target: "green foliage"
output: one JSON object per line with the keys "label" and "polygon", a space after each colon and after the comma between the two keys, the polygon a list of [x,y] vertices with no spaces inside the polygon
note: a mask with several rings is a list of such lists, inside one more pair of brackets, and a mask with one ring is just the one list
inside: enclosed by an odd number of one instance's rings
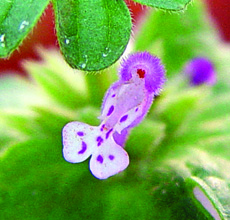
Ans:
{"label": "green foliage", "polygon": [[[1,117],[0,126],[0,200],[1,206],[0,219],[103,219],[107,220],[132,219],[208,220],[213,219],[214,211],[217,219],[230,219],[230,176],[229,172],[230,166],[230,125],[229,120],[230,98],[230,77],[228,73],[230,59],[229,49],[215,40],[216,36],[207,27],[203,33],[202,11],[199,4],[194,4],[194,13],[190,9],[183,15],[183,22],[172,15],[172,25],[176,27],[181,26],[181,37],[185,31],[186,39],[195,39],[192,30],[199,19],[201,28],[196,30],[195,35],[200,33],[203,37],[211,35],[213,40],[207,40],[205,45],[199,45],[195,40],[189,45],[185,44],[190,55],[186,58],[182,50],[178,49],[170,55],[168,47],[177,49],[178,39],[174,29],[170,29],[171,44],[160,46],[159,54],[168,54],[164,59],[168,68],[174,57],[177,64],[167,71],[170,76],[167,82],[161,96],[155,98],[152,108],[144,121],[137,127],[132,130],[125,146],[130,156],[130,165],[125,171],[106,180],[95,179],[90,173],[88,167],[88,161],[78,164],[72,164],[65,161],[62,156],[61,130],[64,125],[71,121],[80,121],[94,125],[99,125],[98,115],[104,91],[108,88],[113,80],[111,76],[114,71],[113,67],[97,75],[83,75],[82,71],[74,71],[68,67],[57,52],[40,50],[44,63],[26,62],[24,65],[31,77],[31,81],[13,78],[2,78],[0,82],[0,113]],[[189,87],[183,75],[175,72],[181,73],[183,64],[188,58],[199,55],[198,51],[206,45],[209,47],[201,55],[207,55],[216,65],[218,83],[214,86]],[[137,41],[136,47],[148,48],[153,54],[158,47],[159,40],[164,42],[164,35],[159,35],[158,38],[146,38],[146,42]],[[149,28],[154,27],[156,22],[163,21],[161,16],[155,16],[155,22],[151,23],[153,17],[159,13],[155,12],[148,19]],[[213,205],[212,211],[205,209],[199,196]],[[159,33],[167,33],[163,25],[157,27]],[[192,13],[197,16],[190,17],[186,13]],[[139,39],[144,39],[140,33]]]}
{"label": "green foliage", "polygon": [[192,0],[133,0],[144,5],[155,7],[163,9],[174,10],[181,10],[185,8],[185,6]]}
{"label": "green foliage", "polygon": [[[87,71],[97,71],[108,67],[118,60],[123,53],[129,41],[131,30],[131,17],[128,8],[123,0],[109,1],[111,0],[99,0],[89,1],[81,0],[77,1],[71,0],[51,0],[54,6],[58,39],[60,47],[66,61],[71,67]],[[2,0],[0,3],[0,58],[8,57],[21,43],[35,25],[47,5],[51,1],[47,0]],[[151,6],[171,10],[182,10],[190,0],[169,0],[165,1],[159,0],[145,0],[140,3]],[[44,80],[44,76],[40,76],[40,80]]]}
{"label": "green foliage", "polygon": [[41,15],[43,11],[49,3],[49,0],[13,0],[15,1],[9,0],[2,0],[0,4],[1,11],[0,14],[0,57],[6,57],[10,55],[19,45],[28,34],[37,22]]}
{"label": "green foliage", "polygon": [[[79,105],[85,106],[88,100],[86,89],[86,83],[82,72],[75,74],[72,69],[67,67],[63,68],[64,62],[55,54],[51,54],[48,56],[44,55],[48,62],[54,62],[55,59],[58,59],[60,62],[54,66],[49,66],[49,64],[45,64],[43,65],[35,63],[25,63],[25,68],[30,72],[32,77],[37,83],[40,89],[48,95],[48,97],[55,101],[55,102],[60,103],[64,106],[74,109]],[[62,71],[66,71],[70,74],[65,74],[67,75],[63,77],[59,76]]]}
{"label": "green foliage", "polygon": [[0,12],[0,22],[1,24],[3,20],[9,11],[13,3],[13,1],[9,1],[5,0],[7,1],[1,1],[0,4],[1,11]]}
{"label": "green foliage", "polygon": [[56,22],[57,32],[61,49],[67,62],[74,68],[90,71],[100,70],[105,68],[115,62],[121,55],[124,51],[129,40],[131,29],[131,20],[128,8],[127,7],[123,0],[113,1],[96,0],[90,1],[54,0],[54,5],[56,17]]}
{"label": "green foliage", "polygon": [[[225,182],[229,177],[229,173],[228,171],[230,164],[229,160],[225,160],[221,158],[217,158],[199,149],[194,149],[192,146],[179,152],[177,150],[170,155],[170,159],[166,160],[166,165],[167,169],[163,171],[168,173],[173,170],[179,175],[183,175],[185,177],[182,182],[173,180],[175,185],[173,187],[180,187],[180,185],[183,185],[185,191],[190,200],[190,203],[194,205],[197,211],[193,214],[197,215],[200,212],[207,216],[211,215],[203,207],[200,203],[195,197],[194,190],[195,188],[199,188],[203,192],[213,205],[215,210],[219,213],[221,219],[229,219],[229,209],[230,193],[229,182]],[[159,189],[167,191],[168,187],[164,185],[164,190],[163,188]],[[192,217],[191,219],[207,219],[203,217],[199,218]],[[181,158],[178,161],[178,155]],[[170,191],[166,193],[164,194],[170,194]],[[185,206],[182,203],[181,206]]]}

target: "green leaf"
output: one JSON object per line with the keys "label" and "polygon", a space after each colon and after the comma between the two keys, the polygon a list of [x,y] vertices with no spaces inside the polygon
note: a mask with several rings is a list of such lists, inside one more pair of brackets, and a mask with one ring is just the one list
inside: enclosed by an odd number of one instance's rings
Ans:
{"label": "green leaf", "polygon": [[6,132],[15,131],[19,134],[17,140],[20,141],[26,136],[32,137],[35,132],[38,135],[36,136],[40,136],[40,131],[39,126],[35,123],[34,118],[34,114],[31,114],[31,111],[29,114],[24,112],[25,111],[2,111],[4,112],[0,112],[1,114],[2,123],[6,126],[5,131],[4,129],[5,134]]}
{"label": "green leaf", "polygon": [[[152,206],[151,201],[149,190],[146,190],[146,185],[140,180],[136,182],[130,182],[127,184],[120,184],[119,182],[115,182],[112,186],[112,190],[107,189],[108,204],[107,215],[104,219],[113,220],[121,220],[126,219],[139,220],[155,219],[154,217],[155,211]],[[160,218],[163,219],[169,219],[167,218]],[[127,177],[125,180],[128,181]]]}
{"label": "green leaf", "polygon": [[[154,121],[147,119],[141,123],[141,124],[133,129],[125,145],[127,152],[130,152],[130,157],[136,160],[141,160],[141,158],[146,158],[147,155],[151,154],[153,150],[157,147],[165,135],[165,126],[166,125],[161,122]],[[140,145],[136,144],[141,140]]]}
{"label": "green leaf", "polygon": [[1,129],[0,136],[0,151],[1,151],[7,148],[7,147],[12,145],[12,141],[14,137],[14,135],[12,131],[8,129],[8,127],[4,125],[1,122],[0,125],[0,131]]}
{"label": "green leaf", "polygon": [[[229,219],[230,207],[229,208],[230,197],[229,190],[230,192],[229,171],[230,165],[229,161],[213,156],[201,150],[197,150],[192,147],[180,146],[182,147],[172,150],[165,161],[159,165],[159,161],[155,163],[155,168],[153,172],[152,180],[153,190],[154,188],[153,196],[154,206],[162,211],[170,213],[170,219],[212,219],[211,210],[204,207],[201,203],[201,201],[208,201],[213,204],[213,209],[219,217],[218,219]],[[202,200],[197,197],[197,190],[203,192],[203,196]]]}
{"label": "green leaf", "polygon": [[[39,95],[36,90],[36,87],[30,83],[26,80],[18,76],[14,75],[8,75],[10,76],[5,76],[1,78],[0,83],[0,108],[3,109],[13,108],[14,109],[26,109],[29,105],[42,103],[42,99]],[[36,99],[33,98],[36,97]]]}
{"label": "green leaf", "polygon": [[[67,113],[64,111],[62,112],[61,110],[54,106],[51,107],[53,108],[41,107],[32,107],[34,114],[35,112],[35,116],[32,121],[36,126],[37,124],[37,132],[34,128],[33,130],[33,134],[30,135],[30,139],[31,138],[37,139],[41,134],[43,137],[48,137],[56,139],[60,139],[61,132],[64,125],[68,123],[69,121],[73,121],[75,118],[71,115]],[[55,107],[55,111],[53,110]]]}
{"label": "green leaf", "polygon": [[151,204],[154,211],[154,219],[186,220],[209,220],[211,216],[207,213],[203,213],[203,210],[199,209],[196,204],[192,199],[190,195],[190,190],[187,189],[184,178],[180,175],[174,171],[176,170],[159,168],[158,170],[153,171],[152,182],[152,198]]}
{"label": "green leaf", "polygon": [[188,187],[192,188],[191,192],[193,192],[192,199],[196,202],[198,207],[204,211],[202,212],[207,212],[213,216],[216,219],[221,216],[221,219],[229,219],[230,215],[230,211],[229,206],[230,199],[229,195],[230,193],[230,189],[226,181],[222,179],[217,177],[209,176],[210,177],[206,177],[203,181],[201,178],[195,177],[188,178],[186,182],[187,182]]}
{"label": "green leaf", "polygon": [[[91,175],[88,169],[88,161],[80,164],[74,164],[68,163],[63,159],[61,150],[62,148],[60,139],[35,139],[19,144],[12,146],[3,156],[0,160],[0,202],[2,209],[1,213],[2,219],[9,219],[13,218],[17,215],[18,219],[34,219],[34,215],[38,219],[48,219],[106,219],[108,211],[108,201],[107,196],[119,181],[114,178],[115,182],[103,181],[98,180]],[[11,211],[14,206],[14,212]]]}
{"label": "green leaf", "polygon": [[[50,141],[47,137],[45,140],[32,140],[12,146],[3,156],[0,161],[0,200],[2,207],[1,215],[6,219],[14,218],[16,212],[19,219],[34,219],[35,214],[37,219],[46,219],[49,215],[50,219],[61,219],[60,215],[64,214],[67,218],[73,214],[67,211],[70,207],[70,202],[73,205],[81,202],[86,197],[72,194],[74,188],[80,188],[76,185],[79,180],[81,185],[81,179],[88,170],[88,164],[84,163],[77,167],[65,162],[66,161],[62,158],[61,149],[62,148],[60,139]],[[64,209],[60,209],[63,203],[67,205]],[[59,218],[51,218],[56,213]],[[11,212],[12,207],[15,207],[15,213]],[[79,215],[77,211],[74,216]],[[93,179],[89,174],[88,178]],[[54,213],[50,212],[52,209]],[[63,200],[64,197],[67,198]]]}
{"label": "green leaf", "polygon": [[[46,64],[42,65],[37,63],[27,62],[25,65],[27,71],[31,74],[33,78],[42,90],[46,93],[47,97],[49,97],[54,101],[62,105],[75,110],[78,106],[82,106],[86,105],[88,97],[86,90],[86,85],[84,77],[82,72],[75,73],[69,68],[63,68],[63,71],[56,71],[53,67]],[[63,75],[63,73],[64,72],[67,74]]]}
{"label": "green leaf", "polygon": [[3,11],[1,6],[0,19],[0,57],[6,57],[10,55],[19,45],[22,41],[28,34],[35,25],[44,10],[48,4],[50,0],[26,0],[28,1],[20,0],[9,1],[7,0],[3,0],[3,4],[2,2],[0,5],[4,4]]}
{"label": "green leaf", "polygon": [[161,99],[156,103],[156,106],[154,114],[157,114],[157,118],[158,116],[166,125],[167,130],[166,128],[168,134],[172,134],[177,131],[177,130],[184,122],[188,116],[199,108],[200,108],[200,103],[203,98],[204,100],[204,94],[208,94],[209,90],[208,89],[196,88],[187,88],[187,90],[183,91],[178,90],[176,91],[170,91],[172,90],[166,88],[165,91],[166,95],[165,96],[163,95]]}
{"label": "green leaf", "polygon": [[145,5],[159,8],[163,9],[172,10],[183,10],[186,6],[191,0],[133,0],[141,4]]}
{"label": "green leaf", "polygon": [[111,0],[100,0],[88,1],[82,0],[78,1],[68,0],[53,0],[56,17],[56,25],[58,38],[61,49],[64,56],[69,65],[75,68],[88,71],[95,71],[103,69],[113,64],[121,56],[125,49],[129,39],[131,30],[131,20],[128,8],[127,7],[123,0],[109,1]]}
{"label": "green leaf", "polygon": [[0,14],[0,23],[2,23],[2,22],[5,18],[9,12],[10,8],[12,7],[13,1],[14,0],[2,0],[0,3],[0,9],[1,7]]}

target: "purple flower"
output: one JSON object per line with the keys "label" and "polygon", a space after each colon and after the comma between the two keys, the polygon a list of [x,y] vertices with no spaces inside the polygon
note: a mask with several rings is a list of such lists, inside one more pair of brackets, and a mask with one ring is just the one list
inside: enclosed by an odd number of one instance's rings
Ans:
{"label": "purple flower", "polygon": [[123,60],[120,69],[120,79],[109,88],[104,98],[100,117],[101,123],[98,127],[92,126],[79,122],[69,122],[63,129],[63,156],[68,162],[77,163],[84,161],[91,155],[90,164],[90,170],[95,177],[101,179],[105,179],[124,170],[129,165],[129,158],[123,146],[129,133],[132,128],[141,122],[147,113],[152,103],[154,96],[159,94],[165,79],[163,66],[161,64],[159,59],[146,52],[131,54],[127,59]]}
{"label": "purple flower", "polygon": [[188,76],[190,83],[190,85],[195,86],[203,84],[211,85],[215,84],[216,80],[216,75],[213,63],[208,59],[204,57],[198,57],[189,61],[186,65],[184,71],[187,76]]}

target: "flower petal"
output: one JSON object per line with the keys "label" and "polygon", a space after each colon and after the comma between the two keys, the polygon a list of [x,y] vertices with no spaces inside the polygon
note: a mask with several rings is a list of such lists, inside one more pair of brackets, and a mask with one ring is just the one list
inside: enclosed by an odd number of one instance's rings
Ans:
{"label": "flower petal", "polygon": [[116,144],[112,137],[110,138],[109,138],[105,145],[98,148],[98,151],[93,154],[90,160],[90,169],[92,173],[96,178],[101,179],[105,179],[122,171],[128,166],[129,162],[129,157],[126,151],[120,146]]}
{"label": "flower petal", "polygon": [[63,155],[65,160],[72,163],[78,163],[83,161],[87,159],[93,152],[96,147],[96,139],[98,131],[97,127],[90,126],[84,123],[78,122],[70,122],[64,127],[62,132],[63,140]]}

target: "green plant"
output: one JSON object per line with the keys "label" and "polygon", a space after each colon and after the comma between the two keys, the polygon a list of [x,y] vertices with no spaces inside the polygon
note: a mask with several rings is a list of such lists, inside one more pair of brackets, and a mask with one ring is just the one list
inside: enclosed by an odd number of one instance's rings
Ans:
{"label": "green plant", "polygon": [[[219,42],[205,19],[203,10],[199,2],[194,3],[183,15],[173,14],[169,15],[159,11],[151,13],[146,21],[148,28],[153,30],[153,39],[145,37],[148,29],[144,26],[135,40],[133,51],[138,48],[156,53],[161,57],[166,65],[168,80],[161,96],[157,97],[145,120],[131,132],[125,148],[130,154],[130,165],[125,171],[106,180],[101,181],[89,174],[87,162],[76,164],[67,163],[62,156],[61,130],[64,125],[70,121],[80,121],[93,125],[99,125],[97,118],[104,93],[117,78],[115,72],[116,65],[96,75],[84,74],[79,71],[74,71],[66,65],[58,52],[39,50],[44,62],[26,62],[25,67],[31,76],[31,80],[19,79],[15,77],[4,78],[0,80],[2,90],[0,94],[1,114],[0,145],[1,149],[0,172],[0,185],[1,219],[117,219],[201,219],[229,219],[230,190],[229,173],[230,163],[229,136],[230,132],[229,113],[230,106],[229,47]],[[182,74],[184,65],[188,60],[199,55],[205,56],[214,62],[217,73],[217,84],[211,87],[206,86],[194,87],[189,86]],[[211,202],[212,209],[205,208],[200,202],[205,200]],[[166,19],[170,26],[162,25]],[[167,32],[172,33],[168,37],[170,45],[167,41]]]}
{"label": "green plant", "polygon": [[[56,28],[59,44],[66,61],[71,67],[87,71],[95,71],[103,69],[113,64],[121,56],[125,49],[129,40],[131,32],[131,19],[129,11],[124,1],[120,0],[113,1],[107,0],[93,0],[89,1],[81,0],[52,0],[54,8]],[[0,3],[1,12],[0,13],[0,57],[7,57],[15,50],[36,24],[42,13],[51,0],[2,0]],[[143,0],[138,2],[151,6],[171,10],[183,10],[190,0]]]}

